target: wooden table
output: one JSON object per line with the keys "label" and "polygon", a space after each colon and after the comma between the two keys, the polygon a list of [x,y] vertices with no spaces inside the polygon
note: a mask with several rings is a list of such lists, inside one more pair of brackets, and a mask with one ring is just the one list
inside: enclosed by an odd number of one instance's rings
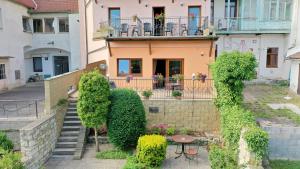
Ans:
{"label": "wooden table", "polygon": [[176,135],[172,137],[172,140],[177,143],[180,143],[182,146],[181,151],[180,153],[176,153],[180,155],[174,158],[176,159],[182,156],[183,155],[187,158],[189,159],[190,158],[186,155],[185,150],[185,144],[189,144],[195,141],[195,140],[192,136],[184,135]]}

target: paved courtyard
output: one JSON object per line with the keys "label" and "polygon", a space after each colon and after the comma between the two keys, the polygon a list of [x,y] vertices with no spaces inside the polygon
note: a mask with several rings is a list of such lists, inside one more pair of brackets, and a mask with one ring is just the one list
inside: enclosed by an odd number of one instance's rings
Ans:
{"label": "paved courtyard", "polygon": [[[126,160],[100,160],[95,158],[96,152],[95,154],[95,149],[93,145],[88,145],[86,151],[82,160],[63,159],[51,158],[45,165],[45,169],[122,169],[126,162]],[[210,169],[208,158],[208,152],[204,149],[200,149],[200,154],[198,158],[194,160],[188,160],[182,157],[175,159],[177,155],[175,154],[176,146],[168,146],[167,153],[167,157],[162,166],[162,169]],[[110,148],[111,146],[107,145],[101,145],[100,150],[104,150]]]}

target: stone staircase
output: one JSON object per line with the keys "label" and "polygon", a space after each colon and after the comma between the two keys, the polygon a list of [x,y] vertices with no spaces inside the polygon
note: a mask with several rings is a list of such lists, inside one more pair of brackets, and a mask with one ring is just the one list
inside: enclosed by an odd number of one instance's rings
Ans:
{"label": "stone staircase", "polygon": [[80,129],[82,126],[79,118],[77,114],[77,110],[76,108],[77,100],[75,99],[71,99],[73,100],[69,100],[69,106],[67,110],[67,112],[65,116],[63,126],[61,132],[61,134],[57,141],[55,149],[54,149],[52,157],[57,158],[61,158],[59,157],[66,158],[73,158],[74,155],[76,151],[78,140],[80,133]]}

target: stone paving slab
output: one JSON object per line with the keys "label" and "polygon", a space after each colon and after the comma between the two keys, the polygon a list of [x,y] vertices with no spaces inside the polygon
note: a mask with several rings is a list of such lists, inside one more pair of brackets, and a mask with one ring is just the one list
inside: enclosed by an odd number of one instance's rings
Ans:
{"label": "stone paving slab", "polygon": [[[95,158],[95,154],[96,156],[94,145],[88,145],[85,153],[83,159],[79,160],[52,158],[45,164],[45,169],[122,169],[126,162],[126,160],[100,160]],[[162,165],[162,169],[210,169],[210,166],[208,158],[208,152],[204,148],[200,148],[199,157],[192,160],[189,160],[183,157],[176,159],[177,154],[175,154],[176,146],[168,146],[166,159]],[[100,149],[103,150],[112,149],[111,145],[101,145]]]}
{"label": "stone paving slab", "polygon": [[277,109],[275,110],[280,109],[289,109],[299,115],[300,115],[300,108],[297,106],[293,104],[269,104],[267,105],[273,109]]}

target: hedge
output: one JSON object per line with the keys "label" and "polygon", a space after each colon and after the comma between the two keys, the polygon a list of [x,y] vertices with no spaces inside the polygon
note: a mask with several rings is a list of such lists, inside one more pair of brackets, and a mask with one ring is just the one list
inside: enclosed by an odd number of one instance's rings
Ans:
{"label": "hedge", "polygon": [[238,147],[242,129],[245,129],[244,138],[250,150],[255,153],[258,160],[261,160],[266,153],[268,142],[268,134],[257,126],[253,113],[247,110],[242,107],[243,97],[244,81],[253,79],[255,74],[256,60],[254,55],[249,52],[243,53],[236,51],[231,52],[224,52],[217,58],[216,62],[212,65],[214,82],[217,92],[217,97],[215,103],[219,110],[221,115],[221,133],[224,140],[224,147],[212,146],[209,157],[213,169],[217,169],[238,168],[237,160],[238,156]]}
{"label": "hedge", "polygon": [[0,161],[0,168],[3,169],[25,169],[25,168],[21,160],[21,153],[15,153],[10,151],[6,151],[6,150],[0,148],[0,156],[1,154]]}
{"label": "hedge", "polygon": [[111,106],[108,115],[107,123],[109,140],[117,147],[124,150],[137,145],[138,138],[142,135],[144,135],[146,131],[146,117],[144,107],[142,102],[139,96],[135,91],[127,89],[116,89],[112,91],[110,99],[111,101]]}
{"label": "hedge", "polygon": [[2,149],[10,151],[14,149],[13,148],[14,146],[12,141],[8,139],[7,135],[5,133],[1,132],[0,133],[0,148],[4,148]]}
{"label": "hedge", "polygon": [[137,155],[136,155],[139,162],[148,165],[146,166],[156,167],[160,166],[166,157],[166,155],[167,141],[165,137],[160,135],[146,135],[139,138],[137,148]]}

